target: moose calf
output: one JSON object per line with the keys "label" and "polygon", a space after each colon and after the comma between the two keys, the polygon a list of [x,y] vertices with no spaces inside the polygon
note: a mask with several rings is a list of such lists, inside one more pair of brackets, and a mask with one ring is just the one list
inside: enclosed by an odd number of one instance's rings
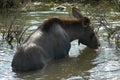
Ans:
{"label": "moose calf", "polygon": [[29,37],[17,50],[17,51],[14,56],[12,62],[12,67],[13,71],[27,72],[30,71],[39,70],[43,68],[45,66],[50,62],[56,59],[60,59],[65,57],[68,53],[70,48],[70,42],[76,39],[80,40],[79,41],[79,45],[81,43],[91,48],[96,49],[98,48],[99,44],[98,40],[92,26],[91,27],[90,19],[87,19],[89,18],[83,16],[77,8],[73,7],[72,10],[72,12],[73,16],[77,19],[69,19],[55,18],[51,18],[47,20],[41,25],[39,27],[36,31],[32,33]]}

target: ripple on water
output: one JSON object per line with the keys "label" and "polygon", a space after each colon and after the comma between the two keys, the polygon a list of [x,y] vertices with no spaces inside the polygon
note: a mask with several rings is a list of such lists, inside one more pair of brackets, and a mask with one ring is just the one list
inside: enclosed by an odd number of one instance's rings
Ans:
{"label": "ripple on water", "polygon": [[71,76],[71,77],[66,79],[62,78],[61,80],[85,80],[80,76]]}
{"label": "ripple on water", "polygon": [[45,14],[43,15],[48,14],[56,14],[54,13],[59,14],[68,14],[68,12],[63,11],[65,12],[55,11],[39,11],[35,12],[28,12],[27,15],[30,16],[37,16],[41,14]]}
{"label": "ripple on water", "polygon": [[88,71],[91,72],[110,72],[120,70],[120,61],[109,61],[99,64],[95,67]]}
{"label": "ripple on water", "polygon": [[89,69],[90,75],[90,80],[104,80],[102,79],[109,80],[119,80],[120,78],[120,63],[116,61],[111,61],[107,63],[103,63],[98,65],[94,68],[93,67],[90,71]]}
{"label": "ripple on water", "polygon": [[90,71],[90,75],[89,78],[90,76],[89,80],[119,80],[120,78],[120,57],[116,55],[116,50],[112,48],[103,48],[99,51],[98,52],[98,57],[97,55],[96,59],[94,59],[92,63],[97,65],[88,71],[89,73]]}
{"label": "ripple on water", "polygon": [[98,64],[103,63],[107,61],[118,61],[119,59],[119,57],[115,54],[116,52],[117,51],[111,48],[104,48],[106,49],[102,48],[99,52],[98,50],[98,57],[97,55],[96,59],[94,59],[92,63],[94,64]]}

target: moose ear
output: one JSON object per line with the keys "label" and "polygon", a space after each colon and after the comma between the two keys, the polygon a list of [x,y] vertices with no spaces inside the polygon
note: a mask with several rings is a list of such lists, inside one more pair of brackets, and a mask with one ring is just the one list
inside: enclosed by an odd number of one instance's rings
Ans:
{"label": "moose ear", "polygon": [[80,10],[74,7],[72,9],[72,14],[75,18],[79,19],[84,17],[83,16],[80,12]]}

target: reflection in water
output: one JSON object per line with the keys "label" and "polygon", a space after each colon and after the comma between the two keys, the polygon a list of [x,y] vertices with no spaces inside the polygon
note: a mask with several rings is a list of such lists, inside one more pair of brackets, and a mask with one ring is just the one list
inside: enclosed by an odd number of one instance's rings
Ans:
{"label": "reflection in water", "polygon": [[94,66],[96,66],[91,63],[93,59],[95,59],[97,55],[95,50],[91,49],[87,47],[83,50],[82,51],[82,52],[80,56],[79,55],[79,60],[80,66],[82,64],[84,68],[81,70],[85,70],[86,71],[94,67]]}

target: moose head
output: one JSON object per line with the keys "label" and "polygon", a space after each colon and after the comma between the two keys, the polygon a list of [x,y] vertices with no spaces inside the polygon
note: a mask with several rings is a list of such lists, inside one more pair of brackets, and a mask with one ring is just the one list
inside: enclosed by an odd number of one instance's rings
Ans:
{"label": "moose head", "polygon": [[82,29],[81,34],[81,35],[78,41],[78,44],[82,43],[82,44],[86,45],[91,48],[95,48],[95,49],[99,47],[100,45],[97,38],[96,33],[95,34],[94,30],[93,26],[92,26],[89,18],[85,17],[80,13],[79,9],[73,7],[72,10],[73,16],[78,19],[78,22],[80,22],[82,26],[81,27],[81,31]]}
{"label": "moose head", "polygon": [[61,20],[65,23],[63,24],[67,27],[63,27],[68,34],[70,38],[71,42],[72,41],[76,39],[78,39],[78,44],[82,43],[83,44],[91,48],[96,49],[100,46],[100,45],[95,32],[94,33],[94,29],[93,26],[92,26],[89,18],[84,16],[80,13],[80,10],[74,7],[72,9],[72,14],[75,18],[76,19],[66,20],[68,19],[64,20],[63,19]]}

